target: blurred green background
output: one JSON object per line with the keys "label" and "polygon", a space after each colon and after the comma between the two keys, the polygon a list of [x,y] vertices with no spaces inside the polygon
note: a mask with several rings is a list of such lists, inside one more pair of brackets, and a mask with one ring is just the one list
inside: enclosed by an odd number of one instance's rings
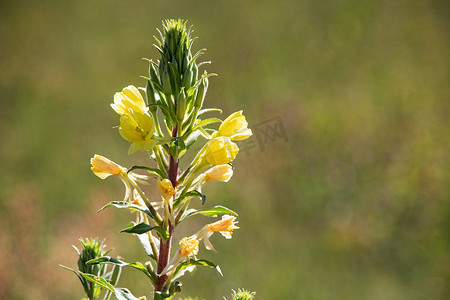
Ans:
{"label": "blurred green background", "polygon": [[[119,1],[22,1],[2,0],[0,4],[0,161],[0,181],[0,299],[79,299],[84,295],[76,276],[60,268],[58,264],[74,267],[77,257],[71,246],[81,237],[98,236],[128,261],[146,260],[135,238],[118,233],[134,215],[112,209],[96,213],[107,201],[122,199],[123,187],[117,177],[101,181],[90,172],[89,159],[97,152],[128,167],[143,162],[145,155],[126,156],[128,145],[113,127],[118,124],[118,117],[109,106],[115,92],[130,84],[143,87],[147,64],[141,57],[158,59],[152,39],[164,18],[188,19],[198,37],[194,49],[208,48],[202,60],[213,60],[206,68],[220,75],[211,80],[206,106],[224,108],[224,116],[242,108],[253,130],[266,138],[263,144],[254,136],[243,148],[235,163],[235,174],[229,184],[212,183],[205,188],[209,205],[223,204],[239,212],[239,228],[231,241],[215,235],[212,239],[218,254],[201,250],[199,255],[221,264],[224,278],[209,269],[199,269],[194,276],[185,278],[183,296],[196,296],[202,299],[220,299],[241,286],[257,292],[258,299],[447,299],[450,295],[449,115],[450,75],[450,6],[448,1],[356,1],[267,1],[159,1],[141,0]],[[128,287],[136,295],[151,295],[148,282],[132,270],[125,270],[119,285]],[[176,234],[192,234],[208,220],[198,217]],[[265,136],[275,129],[285,129],[286,135]]]}

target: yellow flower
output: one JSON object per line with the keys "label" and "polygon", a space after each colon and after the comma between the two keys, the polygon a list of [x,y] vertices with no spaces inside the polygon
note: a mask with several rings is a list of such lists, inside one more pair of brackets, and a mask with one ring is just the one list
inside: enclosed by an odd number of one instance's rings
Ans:
{"label": "yellow flower", "polygon": [[121,115],[120,120],[120,124],[119,131],[122,137],[128,141],[132,143],[129,149],[129,154],[133,153],[137,151],[145,151],[150,150],[156,145],[156,141],[152,138],[155,131],[153,119],[147,113],[143,113],[131,111],[128,112],[130,113]]}
{"label": "yellow flower", "polygon": [[222,220],[209,224],[205,225],[201,230],[191,237],[199,240],[199,241],[203,239],[206,249],[210,250],[215,251],[215,250],[209,239],[213,234],[215,232],[220,232],[225,238],[230,239],[232,238],[232,233],[234,229],[240,228],[234,225],[238,222],[235,222],[236,217],[228,215],[223,215]]}
{"label": "yellow flower", "polygon": [[248,124],[241,110],[232,114],[224,120],[219,128],[218,132],[218,136],[223,136],[228,137],[232,140],[243,140],[249,138],[252,134],[251,129],[247,128]]}
{"label": "yellow flower", "polygon": [[100,155],[94,155],[94,156],[90,161],[92,166],[91,169],[94,174],[99,177],[99,178],[104,179],[112,175],[117,175],[126,174],[127,170],[119,165],[108,159]]}
{"label": "yellow flower", "polygon": [[199,241],[194,237],[185,237],[179,243],[180,247],[179,249],[171,260],[167,265],[158,275],[161,276],[166,274],[170,271],[176,266],[180,263],[184,261],[189,261],[191,255],[195,258],[199,250]]}
{"label": "yellow flower", "polygon": [[209,181],[215,181],[228,182],[231,178],[233,174],[233,170],[231,166],[227,164],[222,164],[224,165],[218,165],[211,168],[205,172],[198,176],[199,177],[195,180],[194,185],[199,192],[201,192],[201,190],[204,184]]}
{"label": "yellow flower", "polygon": [[196,238],[184,237],[180,242],[180,248],[178,252],[181,257],[184,257],[189,259],[189,256],[196,256],[199,250],[199,242]]}
{"label": "yellow flower", "polygon": [[143,208],[147,208],[147,207],[142,198],[139,194],[137,190],[134,190],[133,195],[133,201],[131,201],[131,204],[142,207]]}
{"label": "yellow flower", "polygon": [[161,192],[162,197],[167,201],[175,194],[175,190],[170,180],[166,179],[165,179],[158,181],[158,186]]}
{"label": "yellow flower", "polygon": [[235,143],[231,142],[230,138],[226,137],[216,137],[208,142],[205,150],[204,157],[205,161],[211,164],[216,165],[220,165],[229,163],[234,160],[239,150],[238,146]]}
{"label": "yellow flower", "polygon": [[231,240],[232,236],[233,229],[237,229],[240,227],[235,226],[235,222],[236,217],[228,215],[224,215],[220,221],[215,222],[208,225],[209,229],[209,231],[213,233],[215,232],[219,232],[226,238]]}
{"label": "yellow flower", "polygon": [[110,105],[119,115],[128,114],[130,109],[135,112],[139,113],[143,113],[147,111],[147,107],[143,98],[138,89],[134,85],[130,85],[126,87],[120,92],[117,92],[114,96],[114,103]]}
{"label": "yellow flower", "polygon": [[221,165],[217,165],[211,168],[202,174],[206,175],[205,176],[206,181],[215,181],[228,182],[231,178],[233,174],[233,170],[231,166],[227,164],[223,164]]}
{"label": "yellow flower", "polygon": [[125,186],[125,195],[123,201],[133,202],[132,189],[132,184],[133,186],[137,185],[137,182],[145,184],[145,179],[148,179],[148,176],[136,174],[131,172],[127,173],[127,169],[104,157],[100,155],[94,155],[90,162],[92,166],[91,169],[94,174],[100,178],[104,179],[112,175],[117,175],[124,184]]}

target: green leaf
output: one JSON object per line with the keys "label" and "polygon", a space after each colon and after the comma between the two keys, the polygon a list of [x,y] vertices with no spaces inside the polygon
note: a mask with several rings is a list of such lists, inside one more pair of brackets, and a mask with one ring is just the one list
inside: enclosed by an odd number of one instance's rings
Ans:
{"label": "green leaf", "polygon": [[171,295],[166,293],[156,292],[155,293],[155,300],[163,300],[171,297]]}
{"label": "green leaf", "polygon": [[155,274],[150,273],[147,269],[142,263],[138,262],[128,263],[108,256],[104,256],[99,258],[88,261],[87,264],[92,264],[109,263],[122,267],[129,267],[140,271],[147,275],[152,281],[152,282],[156,282],[156,278]]}
{"label": "green leaf", "polygon": [[197,131],[190,133],[186,138],[185,142],[186,146],[186,149],[189,149],[197,140],[200,135],[201,134]]}
{"label": "green leaf", "polygon": [[210,118],[208,119],[202,120],[201,122],[192,128],[192,131],[194,131],[200,128],[213,123],[222,122],[220,119],[216,118]]}
{"label": "green leaf", "polygon": [[223,206],[218,205],[209,209],[203,210],[197,210],[193,209],[189,210],[183,218],[183,219],[190,216],[194,215],[199,214],[210,217],[215,217],[218,215],[229,214],[237,217],[239,215],[238,214],[230,209]]}
{"label": "green leaf", "polygon": [[151,106],[155,106],[159,107],[169,123],[173,123],[176,121],[176,117],[175,113],[168,108],[162,101],[158,101],[158,103],[148,105],[149,107]]}
{"label": "green leaf", "polygon": [[238,214],[230,209],[227,208],[223,206],[217,205],[212,208],[204,210],[188,209],[190,210],[185,211],[178,222],[178,223],[182,221],[186,218],[193,215],[200,214],[210,217],[215,217],[218,215],[227,214],[235,216],[238,216]]}
{"label": "green leaf", "polygon": [[216,269],[219,274],[223,276],[223,275],[219,266],[207,260],[202,259],[196,260],[192,260],[188,261],[182,263],[177,266],[174,272],[174,276],[173,274],[174,278],[176,274],[186,268],[192,266],[204,266]]}
{"label": "green leaf", "polygon": [[61,265],[59,266],[65,269],[74,273],[80,280],[83,285],[83,283],[82,276],[79,274],[74,270],[70,268],[63,265]]}
{"label": "green leaf", "polygon": [[168,177],[165,173],[160,170],[156,168],[152,168],[144,166],[134,166],[128,170],[127,173],[128,173],[134,170],[139,169],[148,171],[151,174],[163,179]]}
{"label": "green leaf", "polygon": [[89,260],[86,264],[90,265],[102,263],[113,263],[113,264],[121,266],[121,267],[129,265],[129,264],[125,262],[112,257],[107,256],[103,256],[95,259]]}
{"label": "green leaf", "polygon": [[221,115],[223,111],[221,109],[215,108],[206,108],[208,109],[203,109],[199,111],[198,116],[202,115],[202,114],[215,111],[220,113]]}
{"label": "green leaf", "polygon": [[97,211],[99,212],[108,207],[115,206],[113,207],[120,208],[124,208],[132,210],[137,210],[145,213],[151,217],[153,220],[154,218],[154,217],[152,213],[146,208],[126,202],[118,201],[114,201],[107,204]]}
{"label": "green leaf", "polygon": [[[157,260],[156,259],[153,254],[152,248],[150,243],[149,236],[146,234],[138,234],[137,236],[143,247],[148,256],[149,256],[155,260]],[[159,242],[156,238],[154,241],[157,249],[159,248]]]}
{"label": "green leaf", "polygon": [[134,225],[134,222],[131,222],[129,227],[125,228],[119,232],[133,233],[138,234],[142,234],[147,232],[153,230],[157,231],[158,235],[166,241],[169,237],[169,233],[163,228],[159,226],[151,226],[143,222],[136,225]]}
{"label": "green leaf", "polygon": [[178,206],[183,200],[189,197],[199,196],[202,200],[202,206],[206,201],[206,195],[203,194],[196,190],[192,190],[179,197],[180,198],[175,199],[174,204],[174,206]]}
{"label": "green leaf", "polygon": [[114,291],[114,287],[106,280],[102,277],[96,276],[91,274],[87,274],[82,272],[80,272],[80,275],[87,280],[92,282],[96,284],[101,287],[105,288],[111,291]]}
{"label": "green leaf", "polygon": [[135,297],[128,289],[124,288],[115,288],[114,292],[117,299],[120,300],[139,300],[140,298]]}
{"label": "green leaf", "polygon": [[179,281],[175,281],[171,283],[169,287],[169,292],[172,296],[173,295],[176,293],[182,292],[181,291],[182,282],[181,284]]}

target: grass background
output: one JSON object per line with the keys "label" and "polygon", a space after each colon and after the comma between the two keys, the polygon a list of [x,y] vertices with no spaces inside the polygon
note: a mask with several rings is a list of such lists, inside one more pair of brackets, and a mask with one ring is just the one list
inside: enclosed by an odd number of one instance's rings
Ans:
{"label": "grass background", "polygon": [[[144,155],[126,156],[128,145],[113,128],[118,124],[118,117],[109,106],[115,92],[130,84],[143,86],[147,65],[141,57],[158,58],[152,38],[164,18],[185,18],[193,25],[197,36],[196,49],[207,47],[203,60],[213,60],[207,69],[220,75],[210,81],[207,106],[223,108],[225,116],[242,108],[255,132],[270,131],[264,122],[278,118],[286,131],[287,141],[278,136],[267,140],[263,148],[254,137],[235,161],[235,174],[229,184],[212,183],[206,189],[209,205],[222,204],[238,211],[240,228],[230,242],[218,236],[212,237],[218,255],[201,250],[199,256],[220,263],[224,278],[207,269],[199,269],[195,275],[184,280],[184,296],[196,296],[203,299],[219,299],[240,287],[256,291],[259,299],[448,299],[450,292],[449,122],[450,42],[449,4],[445,1],[372,1],[368,0],[310,1],[199,1],[152,1],[148,0],[112,1],[19,1],[5,0],[0,3],[0,181],[0,299],[79,299],[83,296],[81,286],[72,274],[58,267],[60,263],[74,268],[77,257],[71,246],[81,237],[98,236],[128,261],[146,260],[135,238],[118,233],[134,215],[112,209],[96,213],[108,200],[121,200],[123,189],[119,180],[101,181],[90,172],[89,159],[97,152],[128,167],[144,159]],[[131,270],[125,270],[119,285],[128,287],[136,295],[151,295],[148,282]],[[208,220],[199,217],[180,230],[179,235],[193,233]]]}

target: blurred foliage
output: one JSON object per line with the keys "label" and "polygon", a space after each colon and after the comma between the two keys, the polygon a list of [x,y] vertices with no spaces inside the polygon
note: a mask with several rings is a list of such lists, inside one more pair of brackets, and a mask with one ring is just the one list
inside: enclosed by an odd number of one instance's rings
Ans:
{"label": "blurred foliage", "polygon": [[[240,212],[240,227],[230,244],[220,239],[212,241],[220,254],[216,259],[225,274],[223,278],[208,270],[200,270],[194,279],[188,278],[184,284],[184,294],[207,299],[219,299],[233,287],[243,286],[256,291],[259,299],[447,299],[450,295],[450,189],[449,164],[450,26],[448,1],[399,0],[279,1],[152,1],[148,0],[118,1],[4,1],[0,3],[0,32],[2,39],[0,50],[0,136],[2,140],[0,178],[3,187],[0,191],[0,299],[80,299],[83,294],[74,275],[58,267],[59,263],[72,267],[77,263],[71,247],[82,236],[97,236],[116,248],[113,253],[134,260],[143,259],[144,255],[133,238],[117,234],[130,216],[119,211],[95,211],[109,201],[121,199],[123,190],[119,180],[112,185],[99,180],[89,170],[89,158],[98,153],[129,167],[132,160],[119,155],[129,147],[116,130],[116,115],[109,106],[115,92],[130,84],[143,86],[147,65],[141,58],[157,58],[153,37],[165,18],[186,18],[192,24],[198,38],[193,48],[208,48],[204,58],[213,62],[207,69],[220,75],[211,80],[207,104],[224,108],[224,116],[242,107],[256,134],[237,159],[239,167],[229,185],[212,184],[207,189],[210,203],[216,201]],[[134,270],[124,270],[120,283],[137,295],[150,294],[147,282],[136,280]],[[287,141],[278,135],[269,136],[262,145],[261,138],[275,129],[286,129]],[[279,128],[268,121],[279,116]],[[200,226],[193,219],[191,235]]]}

